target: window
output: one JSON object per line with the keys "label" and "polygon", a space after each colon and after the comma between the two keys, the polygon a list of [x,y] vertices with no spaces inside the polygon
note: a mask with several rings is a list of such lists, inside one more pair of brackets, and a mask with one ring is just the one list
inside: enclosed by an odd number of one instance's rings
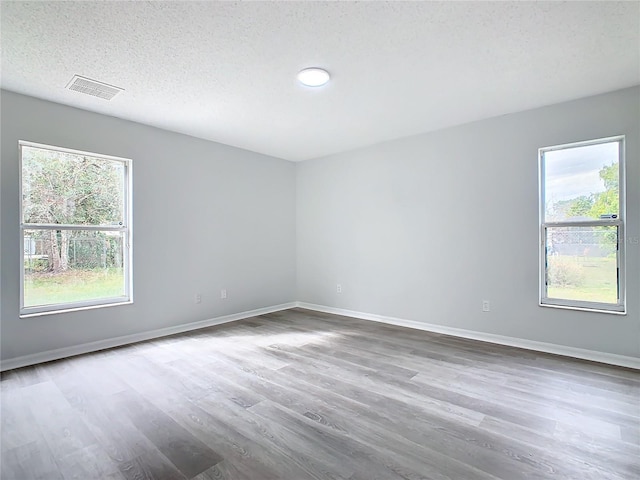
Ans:
{"label": "window", "polygon": [[23,249],[20,298],[20,314],[24,316],[131,302],[131,160],[20,141],[19,146],[21,185],[21,230]]}
{"label": "window", "polygon": [[624,235],[624,137],[614,137],[573,144],[544,148],[539,150],[540,164],[540,305],[568,307],[617,312],[625,312]]}

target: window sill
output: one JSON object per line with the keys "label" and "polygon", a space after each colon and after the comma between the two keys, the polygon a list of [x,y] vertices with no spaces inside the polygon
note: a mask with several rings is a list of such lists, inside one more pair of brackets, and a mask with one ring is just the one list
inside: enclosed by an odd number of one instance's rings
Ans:
{"label": "window sill", "polygon": [[546,307],[560,309],[580,311],[596,313],[612,314],[626,316],[627,314],[626,310],[613,310],[594,308],[596,307],[576,306],[562,305],[554,304],[539,302],[539,307]]}
{"label": "window sill", "polygon": [[86,305],[74,307],[52,310],[33,312],[25,311],[19,314],[19,318],[29,318],[50,315],[69,313],[73,312],[97,309],[101,308],[119,306],[133,304],[133,300],[126,300],[112,303],[106,303],[95,305]]}

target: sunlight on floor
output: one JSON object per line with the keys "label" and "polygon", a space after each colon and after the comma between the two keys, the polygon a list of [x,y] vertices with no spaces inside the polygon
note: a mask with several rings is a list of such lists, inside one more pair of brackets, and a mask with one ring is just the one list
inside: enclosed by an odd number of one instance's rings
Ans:
{"label": "sunlight on floor", "polygon": [[298,347],[310,343],[319,344],[326,343],[327,341],[341,337],[341,334],[334,332],[297,332],[286,332],[275,334],[266,334],[262,332],[251,333],[245,332],[234,334],[219,338],[213,337],[208,337],[206,341],[211,342],[217,346],[230,346],[237,345],[246,346],[250,345],[257,346],[266,347],[271,345],[280,344]]}

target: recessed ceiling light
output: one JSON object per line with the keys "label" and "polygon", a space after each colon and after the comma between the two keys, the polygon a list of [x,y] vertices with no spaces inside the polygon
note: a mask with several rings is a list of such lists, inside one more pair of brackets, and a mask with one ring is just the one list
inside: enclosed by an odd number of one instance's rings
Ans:
{"label": "recessed ceiling light", "polygon": [[300,71],[297,76],[298,80],[305,86],[316,87],[321,86],[325,84],[329,81],[330,77],[329,73],[325,70],[320,68],[307,68]]}

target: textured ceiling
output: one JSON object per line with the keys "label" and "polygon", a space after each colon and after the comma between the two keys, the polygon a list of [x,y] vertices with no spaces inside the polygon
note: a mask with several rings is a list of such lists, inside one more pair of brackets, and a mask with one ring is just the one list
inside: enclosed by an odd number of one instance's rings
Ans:
{"label": "textured ceiling", "polygon": [[[137,2],[1,2],[2,88],[291,160],[307,159],[485,118],[640,84],[640,2]],[[64,89],[75,73],[126,89],[110,102]],[[312,90],[296,84],[296,72],[308,66],[323,66],[332,73],[332,83]]]}

